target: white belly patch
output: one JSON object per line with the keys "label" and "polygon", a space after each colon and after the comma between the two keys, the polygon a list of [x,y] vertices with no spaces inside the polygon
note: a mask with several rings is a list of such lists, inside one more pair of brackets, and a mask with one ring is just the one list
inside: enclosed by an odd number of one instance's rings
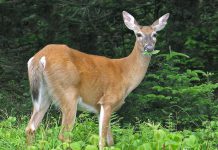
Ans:
{"label": "white belly patch", "polygon": [[98,113],[98,111],[92,106],[85,103],[84,102],[81,97],[78,99],[78,110],[91,112],[94,113]]}

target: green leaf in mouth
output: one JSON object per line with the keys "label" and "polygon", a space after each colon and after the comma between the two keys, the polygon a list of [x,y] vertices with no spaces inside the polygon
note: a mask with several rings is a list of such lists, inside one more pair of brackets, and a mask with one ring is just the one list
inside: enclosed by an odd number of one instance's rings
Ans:
{"label": "green leaf in mouth", "polygon": [[149,56],[157,54],[161,51],[159,50],[154,50],[150,52],[147,51],[143,53],[145,54],[143,55],[151,55]]}

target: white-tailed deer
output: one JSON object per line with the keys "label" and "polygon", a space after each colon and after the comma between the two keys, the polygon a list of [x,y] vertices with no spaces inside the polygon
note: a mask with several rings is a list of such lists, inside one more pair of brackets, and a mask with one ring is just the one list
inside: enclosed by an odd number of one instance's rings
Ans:
{"label": "white-tailed deer", "polygon": [[99,150],[104,148],[106,141],[108,146],[113,145],[114,143],[110,126],[110,118],[112,113],[120,108],[123,104],[125,99],[131,91],[137,87],[144,77],[148,67],[151,57],[143,54],[146,51],[153,51],[156,43],[156,32],[161,30],[166,26],[169,14],[166,14],[149,26],[140,26],[136,21],[133,16],[123,10],[123,17],[125,25],[131,30],[133,30],[136,36],[135,46],[129,56],[119,59],[110,59],[105,57],[86,54],[71,48],[65,45],[55,45],[57,44],[48,45],[32,57],[28,62],[28,71],[33,107],[33,113],[26,129],[27,142],[31,143],[35,131],[38,127],[43,117],[50,105],[52,101],[58,104],[62,112],[62,128],[59,135],[59,139],[63,141],[70,139],[63,133],[71,131],[75,120],[77,109],[77,105],[99,115],[99,134],[100,138],[99,145]]}

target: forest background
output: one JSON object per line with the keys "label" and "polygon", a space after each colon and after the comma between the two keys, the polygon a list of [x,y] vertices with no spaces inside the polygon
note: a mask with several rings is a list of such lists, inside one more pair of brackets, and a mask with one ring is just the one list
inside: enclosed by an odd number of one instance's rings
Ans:
{"label": "forest background", "polygon": [[[160,122],[163,126],[167,126],[170,119],[176,130],[200,128],[205,121],[212,121],[218,119],[218,73],[218,10],[218,0],[129,0],[125,1],[121,0],[82,0],[78,1],[74,0],[70,1],[64,0],[52,0],[48,1],[44,0],[0,0],[0,120],[4,120],[8,116],[16,116],[19,120],[19,116],[30,115],[32,108],[27,75],[27,60],[46,45],[51,43],[64,44],[86,53],[106,56],[110,58],[118,58],[127,56],[131,51],[133,47],[135,39],[134,34],[124,26],[122,15],[122,11],[125,10],[132,14],[138,21],[141,25],[149,25],[158,18],[169,11],[170,15],[166,28],[158,34],[156,49],[161,50],[161,52],[153,57],[147,74],[141,85],[128,96],[125,104],[117,114],[121,119],[122,124],[129,123],[133,124],[139,120],[144,121],[150,120],[156,122]],[[51,108],[53,116],[58,116],[60,112],[55,108]]]}

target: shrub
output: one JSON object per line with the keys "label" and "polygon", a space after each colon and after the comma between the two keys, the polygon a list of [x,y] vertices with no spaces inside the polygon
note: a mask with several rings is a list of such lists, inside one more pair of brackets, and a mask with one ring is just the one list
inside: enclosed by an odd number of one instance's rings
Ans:
{"label": "shrub", "polygon": [[134,118],[137,117],[141,120],[145,120],[160,121],[165,125],[167,125],[167,121],[170,117],[177,128],[191,127],[195,127],[201,125],[203,121],[212,120],[217,119],[218,113],[218,101],[214,95],[214,90],[218,87],[218,83],[211,83],[210,78],[213,74],[205,72],[201,70],[184,69],[177,66],[183,66],[183,65],[187,59],[187,55],[171,51],[169,54],[165,54],[159,55],[154,63],[151,67],[156,70],[150,70],[146,76],[144,81],[140,85],[127,99],[127,104],[118,112],[124,117],[124,121],[130,120],[134,122]]}

